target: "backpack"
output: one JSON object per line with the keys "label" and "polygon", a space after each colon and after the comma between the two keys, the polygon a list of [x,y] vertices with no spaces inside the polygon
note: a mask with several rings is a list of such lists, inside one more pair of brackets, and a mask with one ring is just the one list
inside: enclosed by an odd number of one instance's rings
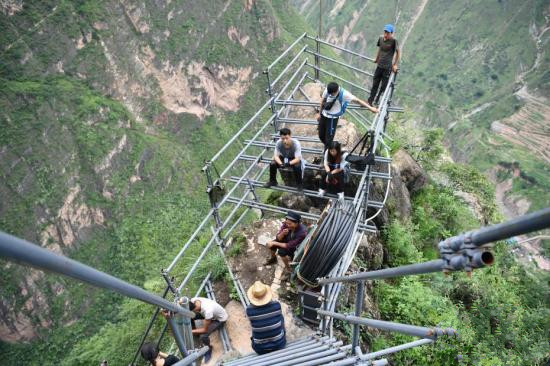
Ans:
{"label": "backpack", "polygon": [[[322,108],[327,110],[327,114],[331,116],[333,118],[337,118],[341,116],[345,113],[348,104],[347,100],[346,102],[343,101],[343,97],[344,89],[340,88],[338,95],[326,108],[324,103]],[[341,109],[339,113],[335,113],[333,114],[328,112],[328,110],[330,110],[334,104],[337,98],[338,99],[339,103],[340,101]]]}

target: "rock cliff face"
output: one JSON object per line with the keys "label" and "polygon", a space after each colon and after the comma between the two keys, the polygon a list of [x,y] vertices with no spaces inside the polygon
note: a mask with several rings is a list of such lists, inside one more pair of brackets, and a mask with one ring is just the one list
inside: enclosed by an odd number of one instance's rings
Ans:
{"label": "rock cliff face", "polygon": [[[131,225],[135,215],[163,204],[158,198],[163,195],[172,197],[183,192],[191,201],[201,176],[198,165],[210,154],[209,146],[219,146],[218,135],[235,130],[254,105],[244,97],[246,93],[259,94],[262,82],[257,77],[268,59],[291,39],[278,18],[285,4],[272,5],[269,1],[210,1],[205,12],[205,2],[184,1],[180,2],[144,0],[140,1],[71,2],[43,1],[0,1],[0,90],[0,229],[66,255],[76,255],[87,249],[93,254],[85,260],[116,274],[125,258],[121,224]],[[0,320],[0,339],[9,342],[34,339],[44,327],[73,323],[76,317],[66,282],[59,280],[48,280],[43,274],[1,261],[0,267],[6,275],[1,279]],[[200,141],[204,138],[200,151],[192,151],[191,140]],[[147,270],[144,266],[135,272],[138,283]],[[196,200],[194,212],[201,212],[202,202]],[[87,247],[91,241],[99,247],[94,250]],[[205,124],[215,132],[202,132]]]}

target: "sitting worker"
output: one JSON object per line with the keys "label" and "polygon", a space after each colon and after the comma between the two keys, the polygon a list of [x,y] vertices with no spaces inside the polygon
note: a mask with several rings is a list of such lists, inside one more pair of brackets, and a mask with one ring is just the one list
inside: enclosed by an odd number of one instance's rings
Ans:
{"label": "sitting worker", "polygon": [[368,109],[373,113],[377,113],[378,109],[369,105],[368,103],[354,96],[354,95],[340,87],[337,83],[331,81],[327,86],[323,93],[320,108],[320,112],[317,116],[318,124],[318,132],[320,140],[325,144],[325,151],[333,140],[335,135],[339,117],[343,115],[349,103],[355,102]]}
{"label": "sitting worker", "polygon": [[272,293],[271,288],[260,281],[256,281],[247,291],[248,298],[250,302],[246,309],[246,314],[251,323],[252,333],[251,342],[252,340],[252,347],[257,354],[262,354],[278,350],[284,348],[286,344],[286,335],[283,317],[279,301],[272,301]]}
{"label": "sitting worker", "polygon": [[[209,337],[213,332],[223,326],[228,318],[228,314],[223,307],[214,301],[207,298],[197,297],[190,300],[189,305],[189,309],[197,314],[195,318],[192,320],[193,334],[197,334],[202,344],[209,347],[209,351],[204,356],[203,360],[206,364],[210,360],[212,353],[212,348]],[[201,328],[196,328],[195,319],[203,319],[202,326]]]}
{"label": "sitting worker", "polygon": [[297,186],[297,190],[302,190],[302,182],[304,163],[301,153],[301,146],[299,141],[291,137],[291,131],[287,128],[282,128],[280,131],[280,137],[275,146],[275,150],[273,158],[270,164],[270,174],[269,181],[263,186],[267,188],[278,185],[277,184],[276,176],[278,168],[292,168]]}
{"label": "sitting worker", "polygon": [[172,355],[168,355],[164,353],[159,351],[158,347],[154,344],[149,342],[144,344],[141,348],[141,353],[142,357],[146,360],[153,366],[169,366],[173,365],[178,362],[180,362],[178,358]]}
{"label": "sitting worker", "polygon": [[322,178],[320,184],[319,195],[322,196],[325,194],[327,189],[332,193],[336,193],[339,199],[344,199],[344,192],[346,168],[349,164],[345,159],[349,153],[341,151],[341,144],[337,141],[332,141],[328,147],[324,154]]}
{"label": "sitting worker", "polygon": [[290,263],[295,251],[307,235],[307,229],[305,225],[301,223],[301,217],[297,212],[289,211],[286,216],[285,220],[276,236],[276,239],[267,243],[267,247],[271,250],[271,257],[267,260],[266,265],[273,264],[277,262],[276,253],[280,256],[287,270],[283,278],[287,280],[291,272]]}

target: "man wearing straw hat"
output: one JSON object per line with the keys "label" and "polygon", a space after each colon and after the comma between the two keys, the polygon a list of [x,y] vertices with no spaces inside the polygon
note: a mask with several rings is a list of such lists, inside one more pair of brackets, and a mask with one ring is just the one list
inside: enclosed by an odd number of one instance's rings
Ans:
{"label": "man wearing straw hat", "polygon": [[284,320],[281,309],[281,304],[277,301],[272,301],[272,293],[271,288],[260,281],[256,281],[247,291],[247,295],[250,302],[245,312],[251,323],[252,333],[251,341],[253,350],[259,354],[263,354],[284,348],[286,344],[286,334],[284,324]]}

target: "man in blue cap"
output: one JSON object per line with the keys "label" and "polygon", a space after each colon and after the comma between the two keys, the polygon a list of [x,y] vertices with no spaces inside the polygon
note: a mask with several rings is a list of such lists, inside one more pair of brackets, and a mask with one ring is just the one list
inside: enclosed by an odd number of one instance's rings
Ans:
{"label": "man in blue cap", "polygon": [[[394,29],[393,24],[388,24],[384,26],[384,35],[378,39],[377,45],[378,51],[376,58],[374,62],[378,65],[373,76],[373,82],[368,102],[368,104],[372,105],[373,101],[378,105],[380,97],[384,92],[386,88],[391,72],[397,72],[397,67],[400,56],[400,52],[397,40],[393,37]],[[381,80],[383,81],[379,92],[378,90]]]}

